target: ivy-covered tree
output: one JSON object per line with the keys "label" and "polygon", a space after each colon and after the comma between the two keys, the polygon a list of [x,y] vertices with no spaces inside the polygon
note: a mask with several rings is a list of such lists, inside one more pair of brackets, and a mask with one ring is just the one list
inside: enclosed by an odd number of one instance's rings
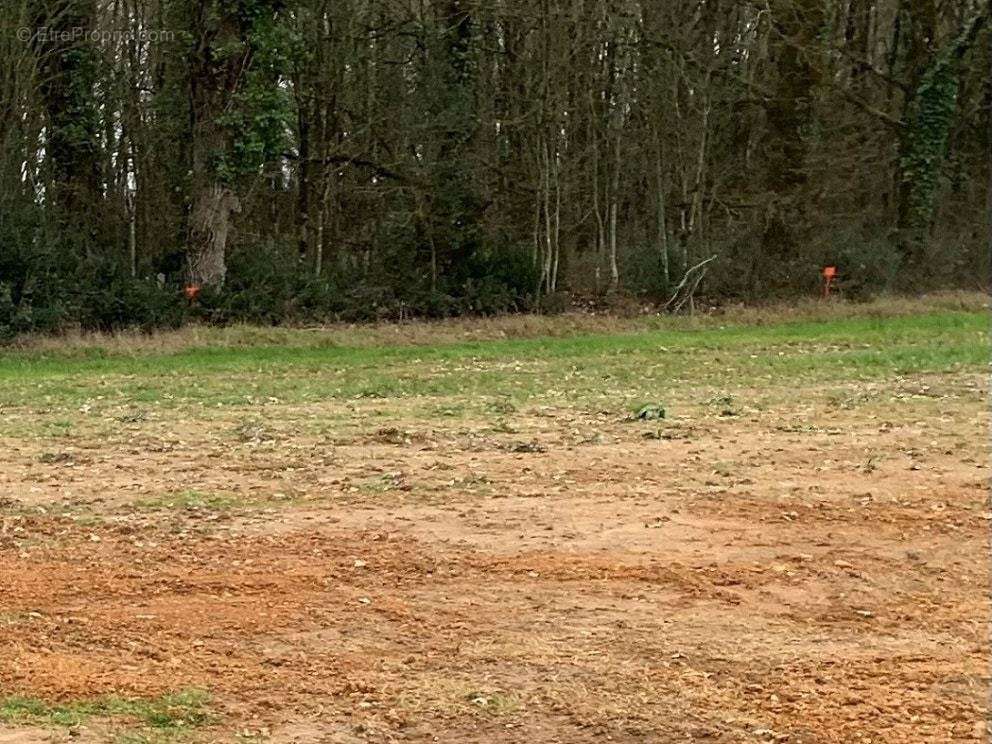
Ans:
{"label": "ivy-covered tree", "polygon": [[945,46],[937,50],[922,69],[918,82],[909,95],[900,162],[900,199],[899,226],[903,232],[903,251],[910,264],[918,262],[921,245],[930,229],[938,196],[943,167],[947,154],[948,140],[958,109],[958,95],[964,60],[988,20],[988,11],[973,15],[962,30]]}
{"label": "ivy-covered tree", "polygon": [[287,87],[290,56],[296,47],[283,0],[199,0],[188,7],[187,25],[188,51],[187,82],[189,98],[189,153],[190,173],[187,234],[187,281],[196,286],[222,286],[226,273],[226,252],[232,228],[232,216],[242,210],[240,190],[245,178],[255,173],[282,153],[292,113]]}

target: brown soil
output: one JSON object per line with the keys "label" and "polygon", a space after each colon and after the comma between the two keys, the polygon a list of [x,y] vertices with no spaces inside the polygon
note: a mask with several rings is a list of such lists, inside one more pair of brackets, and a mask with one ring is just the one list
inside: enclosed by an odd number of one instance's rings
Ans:
{"label": "brown soil", "polygon": [[[514,415],[514,434],[412,421],[333,443],[287,435],[273,442],[231,442],[227,420],[76,441],[60,456],[42,456],[51,443],[33,439],[0,442],[7,455],[0,465],[0,649],[0,691],[58,702],[106,695],[147,696],[189,688],[209,690],[218,721],[195,735],[204,741],[340,742],[904,742],[985,741],[988,665],[987,461],[983,396],[975,378],[947,377],[941,401],[921,393],[852,407],[788,406],[727,416],[702,412],[664,423],[623,422],[614,416],[536,409]],[[201,508],[141,500],[182,488],[227,494],[247,505]],[[40,729],[0,725],[0,742],[44,742]],[[290,420],[302,412],[273,406],[272,420]]]}

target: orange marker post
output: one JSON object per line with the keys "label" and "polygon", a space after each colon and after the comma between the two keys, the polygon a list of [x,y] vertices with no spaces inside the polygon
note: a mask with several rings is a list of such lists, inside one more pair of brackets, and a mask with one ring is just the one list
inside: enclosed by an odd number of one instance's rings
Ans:
{"label": "orange marker post", "polygon": [[187,285],[184,289],[184,294],[187,300],[192,304],[196,301],[201,289],[199,285]]}
{"label": "orange marker post", "polygon": [[835,266],[827,266],[822,269],[822,275],[824,279],[823,293],[823,297],[826,298],[829,296],[832,286],[837,274],[837,270]]}

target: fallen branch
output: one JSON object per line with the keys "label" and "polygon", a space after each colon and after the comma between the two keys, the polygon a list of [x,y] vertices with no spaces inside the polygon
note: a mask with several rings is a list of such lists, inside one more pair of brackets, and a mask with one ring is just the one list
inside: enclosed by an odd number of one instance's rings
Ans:
{"label": "fallen branch", "polygon": [[696,277],[690,288],[684,295],[682,300],[674,307],[673,313],[679,313],[686,302],[688,302],[690,315],[694,315],[694,295],[696,290],[707,272],[708,268],[703,268]]}
{"label": "fallen branch", "polygon": [[[702,261],[686,270],[679,284],[675,289],[672,295],[664,305],[662,309],[667,310],[678,298],[681,292],[687,285],[693,273],[702,269],[717,258],[719,254],[714,255]],[[705,272],[705,269],[694,282],[686,296],[690,296],[698,286]],[[676,306],[676,313],[684,303],[684,299]]]}

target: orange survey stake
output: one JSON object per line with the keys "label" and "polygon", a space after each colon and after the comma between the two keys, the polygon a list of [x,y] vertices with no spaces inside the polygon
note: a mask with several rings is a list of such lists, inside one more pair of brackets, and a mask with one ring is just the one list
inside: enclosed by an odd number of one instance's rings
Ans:
{"label": "orange survey stake", "polygon": [[822,275],[824,279],[823,294],[824,298],[829,296],[833,281],[835,280],[837,274],[837,270],[835,266],[827,266],[822,269]]}

